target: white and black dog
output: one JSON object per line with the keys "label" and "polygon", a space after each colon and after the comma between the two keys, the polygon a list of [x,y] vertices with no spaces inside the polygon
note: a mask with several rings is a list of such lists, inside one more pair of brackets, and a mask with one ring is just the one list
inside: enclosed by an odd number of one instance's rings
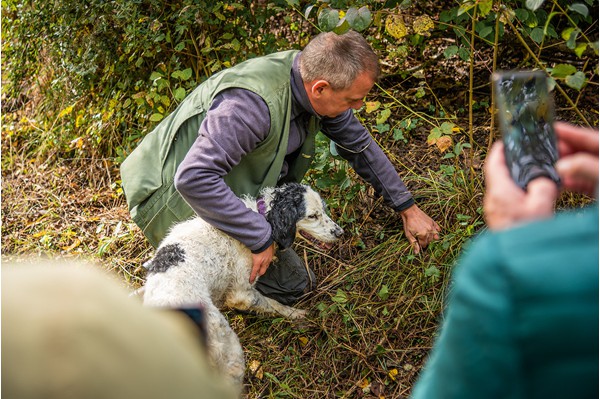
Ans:
{"label": "white and black dog", "polygon": [[[306,311],[287,306],[264,296],[249,283],[252,260],[251,252],[246,246],[199,218],[194,218],[174,226],[159,246],[153,259],[146,263],[148,274],[144,289],[144,305],[177,308],[200,305],[205,310],[207,339],[209,358],[217,369],[241,387],[245,370],[244,355],[238,338],[219,309],[224,306],[245,311],[252,311],[263,314],[281,315],[293,319],[305,317]],[[280,187],[263,189],[257,199],[246,197],[242,199],[247,207],[264,215],[272,227],[272,237],[281,250],[291,246],[297,234],[330,244],[342,236],[343,230],[327,215],[324,202],[316,192],[306,185],[291,183]]]}

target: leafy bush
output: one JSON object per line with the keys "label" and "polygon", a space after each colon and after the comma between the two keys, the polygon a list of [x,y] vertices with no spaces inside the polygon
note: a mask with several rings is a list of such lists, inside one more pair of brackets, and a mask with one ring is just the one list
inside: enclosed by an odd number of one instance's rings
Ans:
{"label": "leafy bush", "polygon": [[[109,2],[103,0],[46,2],[24,2],[17,0],[3,2],[2,26],[5,81],[2,95],[14,101],[7,104],[12,110],[32,101],[40,118],[53,121],[53,128],[66,127],[56,144],[60,153],[75,155],[79,151],[92,152],[103,157],[110,157],[128,150],[140,137],[183,99],[188,92],[212,73],[248,58],[289,47],[290,43],[271,29],[272,17],[282,10],[277,5],[244,1],[239,2],[179,0],[167,3],[157,0],[120,0]],[[34,87],[43,92],[38,95],[32,91]]]}

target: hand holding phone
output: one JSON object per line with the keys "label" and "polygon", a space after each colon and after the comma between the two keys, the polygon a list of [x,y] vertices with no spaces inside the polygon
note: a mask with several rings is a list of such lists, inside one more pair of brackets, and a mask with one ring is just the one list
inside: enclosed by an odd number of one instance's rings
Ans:
{"label": "hand holding phone", "polygon": [[508,71],[493,73],[492,78],[494,97],[497,109],[497,117],[504,144],[505,157],[507,165],[513,179],[519,187],[526,190],[528,183],[532,180],[539,177],[548,177],[559,186],[560,178],[554,166],[558,158],[557,142],[553,126],[554,120],[554,107],[553,100],[549,92],[545,73],[538,71]]}

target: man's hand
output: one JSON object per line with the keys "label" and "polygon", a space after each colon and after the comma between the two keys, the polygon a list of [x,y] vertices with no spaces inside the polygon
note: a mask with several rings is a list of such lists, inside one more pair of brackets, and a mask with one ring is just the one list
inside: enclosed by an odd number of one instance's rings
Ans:
{"label": "man's hand", "polygon": [[425,213],[416,205],[412,205],[412,206],[402,211],[401,212],[405,234],[412,246],[415,254],[419,253],[421,248],[425,248],[431,241],[439,239],[439,234],[440,228],[438,224]]}
{"label": "man's hand", "polygon": [[264,275],[273,259],[275,252],[275,244],[273,244],[264,251],[260,253],[256,254],[252,254],[253,264],[249,280],[251,284],[255,281],[257,277]]}
{"label": "man's hand", "polygon": [[505,161],[503,144],[497,141],[491,149],[486,159],[484,167],[486,187],[484,198],[484,214],[488,227],[492,230],[502,230],[523,222],[551,217],[554,213],[554,205],[559,193],[556,184],[548,178],[542,177],[532,180],[525,191],[515,184],[511,177]]}

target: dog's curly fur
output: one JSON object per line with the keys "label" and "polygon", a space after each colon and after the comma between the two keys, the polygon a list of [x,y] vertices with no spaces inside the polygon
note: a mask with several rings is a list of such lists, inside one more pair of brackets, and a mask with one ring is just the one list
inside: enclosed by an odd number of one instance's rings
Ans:
{"label": "dog's curly fur", "polygon": [[[148,274],[144,290],[144,305],[165,307],[177,307],[202,306],[206,314],[206,326],[209,357],[219,371],[227,376],[241,388],[245,369],[243,352],[238,338],[219,309],[224,306],[245,311],[252,311],[263,314],[280,315],[291,319],[304,318],[306,311],[287,306],[264,296],[249,283],[252,260],[251,252],[247,247],[199,218],[195,218],[174,226],[156,251],[155,257],[146,264]],[[323,201],[317,193],[308,186],[292,183],[280,187],[263,189],[259,195],[265,206],[265,216],[272,227],[272,237],[281,250],[290,247],[297,233],[307,234],[319,241],[329,244],[342,236],[343,230],[327,215]],[[255,211],[258,207],[256,199],[247,197],[243,199],[247,207]]]}

